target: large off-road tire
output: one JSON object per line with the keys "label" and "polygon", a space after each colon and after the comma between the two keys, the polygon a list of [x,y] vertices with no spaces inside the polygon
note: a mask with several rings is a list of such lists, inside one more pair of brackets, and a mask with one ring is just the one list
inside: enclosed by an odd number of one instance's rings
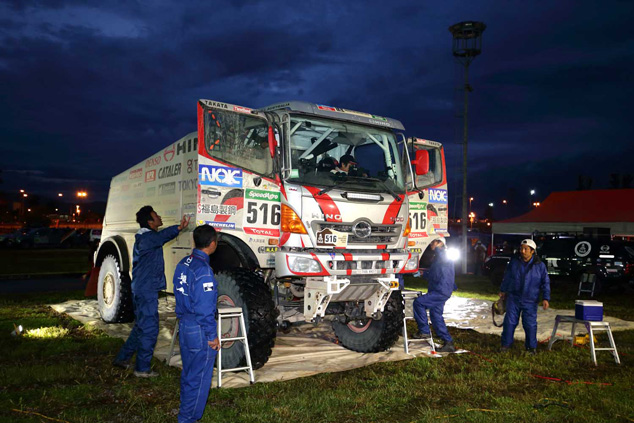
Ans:
{"label": "large off-road tire", "polygon": [[395,343],[402,332],[404,312],[404,308],[403,299],[400,291],[393,291],[384,309],[383,315],[380,320],[375,320],[367,318],[360,321],[352,321],[347,324],[335,320],[332,325],[339,342],[345,347],[351,350],[365,353],[385,351]]}
{"label": "large off-road tire", "polygon": [[131,285],[129,277],[122,273],[119,259],[113,255],[107,255],[101,263],[98,281],[98,287],[97,291],[99,311],[102,319],[108,323],[118,323],[129,322],[134,319]]}
{"label": "large off-road tire", "polygon": [[[218,287],[218,307],[227,306],[242,308],[247,332],[251,361],[254,369],[262,367],[268,360],[275,342],[278,311],[273,301],[271,293],[262,276],[244,268],[236,268],[217,273],[215,277]],[[222,368],[242,367],[246,364],[246,358],[242,342],[229,342],[223,343],[222,354]],[[224,337],[236,337],[239,333],[239,323],[237,318],[233,319],[223,319],[222,332]]]}

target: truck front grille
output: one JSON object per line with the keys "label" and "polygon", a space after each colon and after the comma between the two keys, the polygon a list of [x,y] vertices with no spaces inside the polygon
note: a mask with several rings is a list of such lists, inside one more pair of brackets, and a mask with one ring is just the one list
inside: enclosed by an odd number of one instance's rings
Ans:
{"label": "truck front grille", "polygon": [[317,232],[325,229],[329,229],[348,234],[348,245],[384,244],[389,245],[396,243],[403,227],[398,224],[393,225],[371,224],[371,235],[365,238],[358,238],[352,231],[352,223],[328,222],[313,222],[313,230]]}

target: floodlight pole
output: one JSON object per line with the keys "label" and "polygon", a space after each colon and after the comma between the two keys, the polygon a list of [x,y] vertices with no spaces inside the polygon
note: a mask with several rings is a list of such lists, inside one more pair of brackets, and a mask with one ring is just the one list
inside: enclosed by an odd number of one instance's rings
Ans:
{"label": "floodlight pole", "polygon": [[467,273],[467,259],[468,255],[467,242],[468,235],[467,222],[467,204],[468,198],[467,194],[468,132],[468,94],[472,89],[468,81],[468,71],[470,63],[481,53],[481,41],[482,32],[486,29],[486,25],[480,22],[467,21],[452,25],[449,29],[453,37],[453,54],[459,63],[463,65],[465,69],[464,94],[464,111],[463,116],[464,120],[463,137],[463,170],[462,174],[463,178],[462,203],[461,223],[462,231],[462,248],[463,253],[462,268],[462,274]]}

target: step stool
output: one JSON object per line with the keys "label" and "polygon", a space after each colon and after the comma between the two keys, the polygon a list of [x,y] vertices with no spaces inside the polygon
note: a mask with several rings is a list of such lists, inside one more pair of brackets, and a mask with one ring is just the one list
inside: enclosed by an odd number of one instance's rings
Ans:
{"label": "step stool", "polygon": [[590,297],[594,297],[595,286],[596,282],[597,274],[589,272],[586,272],[581,275],[578,290],[578,297],[582,293],[590,293]]}
{"label": "step stool", "polygon": [[[248,370],[251,384],[255,383],[254,373],[253,371],[248,343],[247,335],[242,308],[238,307],[218,307],[218,322],[217,322],[218,338],[220,343],[220,347],[218,352],[217,363],[218,388],[222,387],[222,374],[226,372],[232,372]],[[222,345],[226,342],[241,342],[244,344],[244,348],[246,359],[246,366],[226,369],[222,369]],[[238,336],[223,338],[222,335],[222,319],[233,319],[238,317],[239,323],[239,331]]]}
{"label": "step stool", "polygon": [[404,301],[404,309],[403,328],[404,348],[404,352],[409,355],[409,343],[419,341],[425,342],[431,347],[431,351],[435,353],[435,344],[430,330],[430,340],[408,340],[406,321],[409,320],[414,320],[414,316],[407,314],[408,305],[408,301],[411,303],[423,293],[419,291],[401,291]]}
{"label": "step stool", "polygon": [[[220,344],[216,362],[217,366],[218,388],[222,386],[222,373],[229,372],[248,370],[251,384],[255,383],[254,373],[252,367],[248,342],[242,309],[239,307],[218,307],[218,318],[217,323],[218,337]],[[245,351],[247,366],[235,368],[222,369],[222,346],[223,342],[243,342],[245,347]],[[239,324],[239,333],[244,334],[241,336],[232,337],[226,338],[222,338],[222,319],[231,319],[237,317]],[[174,356],[174,347],[176,338],[179,332],[179,321],[177,317],[175,325],[168,355],[165,362],[170,366],[171,360]]]}
{"label": "step stool", "polygon": [[[574,344],[575,329],[577,324],[583,324],[588,332],[590,341],[590,347],[592,360],[595,366],[597,365],[596,355],[596,351],[611,351],[616,363],[620,365],[620,361],[609,323],[604,321],[592,321],[576,319],[574,316],[561,315],[557,315],[555,321],[554,327],[548,345],[548,350],[551,350],[552,346],[556,340],[565,339],[564,336],[558,337],[556,333],[560,323],[572,323],[571,336],[571,345]],[[610,348],[596,348],[594,342],[594,332],[605,331],[607,332],[610,345]]]}

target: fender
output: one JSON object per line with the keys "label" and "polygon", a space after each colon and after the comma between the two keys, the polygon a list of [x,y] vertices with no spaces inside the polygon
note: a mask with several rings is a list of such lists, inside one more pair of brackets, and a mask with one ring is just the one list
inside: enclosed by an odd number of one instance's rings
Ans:
{"label": "fender", "polygon": [[108,251],[107,250],[114,247],[121,261],[122,272],[130,272],[131,269],[130,264],[130,260],[126,243],[123,237],[116,235],[117,236],[110,237],[100,243],[99,247],[95,255],[94,266],[98,267]]}
{"label": "fender", "polygon": [[252,270],[259,268],[259,263],[254,253],[245,242],[238,238],[228,234],[220,232],[218,235],[218,248],[215,254],[211,256],[210,261],[214,272],[233,267],[243,267]]}

